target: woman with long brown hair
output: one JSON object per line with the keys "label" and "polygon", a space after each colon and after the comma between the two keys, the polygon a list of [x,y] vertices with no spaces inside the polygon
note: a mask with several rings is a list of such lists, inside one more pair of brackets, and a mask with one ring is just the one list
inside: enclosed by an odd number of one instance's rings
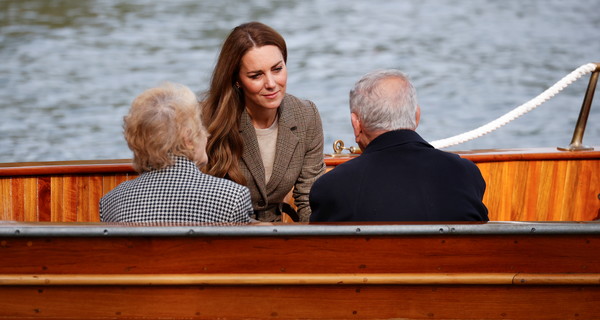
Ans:
{"label": "woman with long brown hair", "polygon": [[287,73],[287,48],[284,38],[270,27],[258,22],[250,22],[235,27],[224,42],[213,73],[210,86],[202,103],[204,120],[210,134],[207,147],[209,161],[205,169],[209,174],[230,179],[249,188],[251,192],[252,204],[257,219],[263,221],[280,221],[285,196],[292,190],[300,221],[308,221],[310,214],[308,195],[313,182],[324,172],[322,124],[317,108],[311,101],[299,99],[286,93]]}

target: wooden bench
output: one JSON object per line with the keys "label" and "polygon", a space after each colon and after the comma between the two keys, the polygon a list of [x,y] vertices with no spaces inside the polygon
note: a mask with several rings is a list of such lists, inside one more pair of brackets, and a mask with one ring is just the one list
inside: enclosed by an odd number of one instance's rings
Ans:
{"label": "wooden bench", "polygon": [[225,225],[147,226],[94,223],[7,223],[0,223],[0,319],[258,319],[390,319],[595,319],[600,312],[600,223],[551,223],[423,224],[315,225],[293,224],[236,226]]}

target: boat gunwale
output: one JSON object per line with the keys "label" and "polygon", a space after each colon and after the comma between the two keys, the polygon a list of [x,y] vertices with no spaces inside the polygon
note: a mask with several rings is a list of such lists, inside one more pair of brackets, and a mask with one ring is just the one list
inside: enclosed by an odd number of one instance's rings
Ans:
{"label": "boat gunwale", "polygon": [[187,224],[183,225],[165,224],[122,223],[40,222],[28,222],[5,221],[0,223],[0,237],[184,237],[288,237],[292,236],[311,237],[334,236],[360,237],[385,236],[430,236],[435,235],[444,236],[485,235],[567,235],[578,234],[600,235],[600,221],[544,222],[500,222],[496,221],[484,223],[479,222],[469,223],[460,222],[454,223],[392,223],[386,224],[380,223],[364,224],[350,223],[284,224],[247,224],[243,225],[227,224]]}
{"label": "boat gunwale", "polygon": [[[134,170],[130,159],[105,159],[103,160],[80,160],[64,161],[30,162],[0,163],[0,177],[5,176],[25,176],[67,174],[122,173],[138,174]],[[463,151],[449,151],[470,160],[476,163],[510,161],[567,160],[577,160],[600,159],[600,147],[594,147],[594,150],[582,151],[561,151],[551,148],[502,149],[498,149]],[[336,166],[355,157],[356,155],[345,154],[341,156],[337,156],[333,157],[325,154],[324,158],[327,166]]]}

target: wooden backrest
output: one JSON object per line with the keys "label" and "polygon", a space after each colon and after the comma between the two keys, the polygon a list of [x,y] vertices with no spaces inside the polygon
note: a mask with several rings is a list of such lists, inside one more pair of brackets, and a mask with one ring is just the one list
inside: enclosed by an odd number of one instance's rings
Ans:
{"label": "wooden backrest", "polygon": [[[478,165],[487,184],[484,202],[488,208],[490,220],[497,221],[586,221],[598,219],[600,215],[600,151],[563,152],[552,149],[531,149],[527,150],[496,150],[474,153],[459,153],[462,157],[470,159]],[[104,161],[82,161],[35,163],[0,164],[0,220],[33,221],[99,221],[98,202],[103,195],[120,183],[137,176],[128,160],[108,160]],[[351,158],[347,157],[325,158],[329,170]]]}
{"label": "wooden backrest", "polygon": [[71,222],[94,222],[99,221],[98,203],[101,197],[120,183],[127,180],[135,178],[137,174],[133,169],[129,160],[79,161],[36,163],[0,164],[0,220],[32,221]]}
{"label": "wooden backrest", "polygon": [[590,154],[570,154],[551,153],[544,157],[544,154],[533,154],[525,156],[521,159],[508,155],[497,160],[481,158],[474,158],[487,184],[484,201],[490,212],[490,219],[500,221],[588,221],[600,219],[600,161],[597,151],[595,156],[587,158]]}
{"label": "wooden backrest", "polygon": [[593,319],[600,313],[600,226],[596,223],[496,223],[482,224],[319,225],[319,228],[301,224],[246,226],[177,226],[139,227],[134,225],[86,224],[0,223],[0,318],[21,319],[112,319],[117,318],[146,319],[249,319],[353,319],[532,319]]}

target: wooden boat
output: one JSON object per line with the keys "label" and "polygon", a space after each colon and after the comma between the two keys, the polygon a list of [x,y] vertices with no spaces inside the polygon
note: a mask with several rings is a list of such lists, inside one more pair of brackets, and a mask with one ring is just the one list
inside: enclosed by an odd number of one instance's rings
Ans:
{"label": "wooden boat", "polygon": [[[588,151],[561,151],[551,148],[472,151],[457,153],[462,157],[472,160],[478,165],[487,185],[484,201],[489,210],[490,221],[588,221],[600,218],[599,206],[600,180],[600,146]],[[128,159],[118,160],[74,161],[0,164],[0,220],[38,222],[99,222],[98,203],[101,197],[120,183],[137,176]],[[330,170],[353,156],[325,157],[325,162]]]}
{"label": "wooden boat", "polygon": [[[552,149],[485,150],[457,153],[478,165],[488,186],[484,200],[490,212],[490,223],[316,224],[289,223],[246,225],[156,225],[100,223],[98,215],[98,200],[120,182],[136,177],[129,160],[79,161],[0,164],[0,319],[120,319],[351,319],[597,319],[600,311],[600,146],[581,151],[581,135],[576,128],[569,152]],[[337,155],[325,157],[328,168],[333,169],[354,155]]]}
{"label": "wooden boat", "polygon": [[0,228],[0,318],[13,319],[266,319],[532,319],[597,319],[600,309],[600,224],[592,222],[571,223],[555,222],[536,223],[494,222],[483,224],[313,225],[297,224],[234,226],[142,226],[89,223],[39,223],[5,222]]}

